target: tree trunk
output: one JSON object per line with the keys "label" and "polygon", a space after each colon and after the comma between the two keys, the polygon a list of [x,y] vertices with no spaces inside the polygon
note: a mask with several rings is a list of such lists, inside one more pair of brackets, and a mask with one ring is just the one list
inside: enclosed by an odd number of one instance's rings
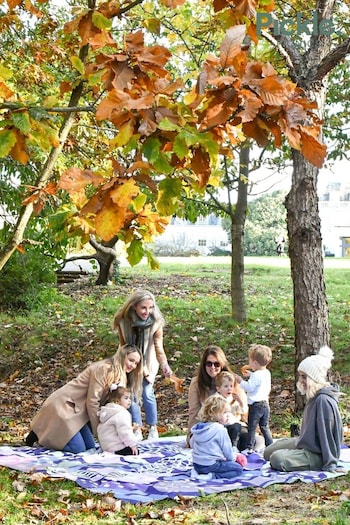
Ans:
{"label": "tree trunk", "polygon": [[247,317],[246,312],[246,307],[244,289],[244,231],[247,208],[247,202],[248,186],[247,182],[249,173],[249,162],[250,144],[247,142],[242,145],[240,152],[240,160],[237,201],[234,213],[231,216],[231,298],[232,318],[239,322],[245,322]]}
{"label": "tree trunk", "polygon": [[[295,337],[295,378],[297,382],[297,368],[300,362],[306,357],[317,352],[322,345],[329,345],[330,336],[329,329],[329,314],[324,277],[321,227],[318,204],[317,184],[318,180],[318,169],[305,160],[299,151],[292,150],[293,169],[291,189],[286,199],[287,217],[287,224],[289,239],[289,252],[291,263],[291,272],[293,284]],[[317,100],[318,106],[318,113],[321,119],[324,113],[327,79],[322,82],[303,86],[311,99]],[[306,399],[296,390],[295,399],[295,413],[302,413]]]}
{"label": "tree trunk", "polygon": [[[74,113],[69,113],[64,119],[60,129],[59,136],[60,143],[58,147],[52,148],[43,168],[34,185],[39,188],[45,188],[51,177],[58,158],[62,151],[64,145],[75,119]],[[16,224],[12,236],[6,245],[0,251],[0,270],[4,267],[13,254],[23,241],[25,231],[33,213],[34,205],[32,202],[27,205],[22,207]],[[82,94],[84,86],[84,82],[80,82],[73,90],[71,94],[69,105],[71,107],[77,106],[79,100]],[[84,46],[80,51],[80,59],[84,62],[87,55],[88,46]]]}
{"label": "tree trunk", "polygon": [[[296,368],[302,359],[316,352],[320,347],[329,343],[328,307],[324,279],[322,245],[317,190],[317,180],[318,170],[307,162],[298,151],[293,150],[293,166],[292,185],[286,201],[289,242],[289,250],[294,296],[294,318],[295,332]],[[298,412],[304,407],[302,397],[296,396],[296,408]]]}
{"label": "tree trunk", "polygon": [[90,244],[95,248],[96,252],[94,257],[97,261],[99,265],[99,274],[97,279],[95,283],[97,285],[107,285],[113,271],[114,264],[118,263],[117,258],[117,254],[114,249],[114,247],[119,237],[116,236],[107,242],[98,243],[92,236],[90,240]]}
{"label": "tree trunk", "polygon": [[[322,245],[317,189],[318,169],[310,165],[297,150],[292,150],[293,165],[292,186],[286,201],[290,259],[294,293],[294,312],[296,369],[301,360],[314,353],[322,346],[329,343],[328,309],[324,278]],[[290,76],[306,93],[310,98],[318,102],[318,116],[322,119],[324,114],[325,100],[329,72],[349,54],[350,39],[348,38],[334,46],[334,42],[329,35],[312,35],[308,43],[298,47],[298,41],[284,35],[280,35],[273,41],[282,52],[282,56],[286,57]],[[332,18],[336,4],[335,0],[315,0],[314,11],[319,25],[324,21]],[[296,409],[299,413],[303,406],[303,399],[298,392],[296,398]]]}

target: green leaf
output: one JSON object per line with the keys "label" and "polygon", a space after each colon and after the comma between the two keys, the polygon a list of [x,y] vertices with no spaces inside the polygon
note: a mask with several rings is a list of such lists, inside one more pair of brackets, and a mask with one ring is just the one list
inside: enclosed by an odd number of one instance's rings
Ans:
{"label": "green leaf", "polygon": [[161,26],[160,24],[160,20],[156,18],[149,18],[143,22],[144,27],[150,32],[154,34],[159,35]]}
{"label": "green leaf", "polygon": [[115,146],[120,147],[126,145],[130,140],[133,135],[134,127],[133,123],[130,119],[121,127],[114,141]]}
{"label": "green leaf", "polygon": [[160,154],[160,144],[161,146],[159,139],[155,138],[149,138],[145,143],[143,147],[143,153],[150,163],[154,164],[158,158]]}
{"label": "green leaf", "polygon": [[94,11],[92,15],[92,21],[95,27],[102,30],[107,30],[107,31],[111,30],[112,26],[112,24],[111,20],[107,18],[98,11]]}
{"label": "green leaf", "polygon": [[130,265],[133,266],[137,265],[142,259],[144,255],[144,250],[142,242],[139,240],[133,240],[130,244],[127,249],[127,258]]}
{"label": "green leaf", "polygon": [[167,131],[175,131],[179,129],[179,127],[175,124],[171,122],[166,118],[162,120],[161,120],[158,126],[159,128],[159,129]]}
{"label": "green leaf", "polygon": [[161,181],[158,186],[158,199],[156,205],[158,210],[160,214],[166,216],[170,216],[175,213],[178,206],[178,202],[181,195],[182,189],[182,182],[178,179],[172,179],[168,178]]}
{"label": "green leaf", "polygon": [[137,213],[143,208],[146,202],[147,198],[147,196],[143,193],[139,193],[137,197],[133,199],[131,205],[134,211]]}
{"label": "green leaf", "polygon": [[80,58],[76,56],[73,56],[69,58],[74,68],[82,75],[84,75],[85,71],[85,68],[83,63],[80,59]]}
{"label": "green leaf", "polygon": [[12,115],[12,120],[16,128],[18,128],[22,133],[27,134],[30,132],[31,126],[29,115],[27,112],[14,112]]}
{"label": "green leaf", "polygon": [[219,146],[218,142],[214,139],[212,134],[208,132],[206,133],[201,134],[200,138],[200,142],[208,153],[212,156],[216,156],[219,152]]}
{"label": "green leaf", "polygon": [[154,254],[150,251],[149,250],[145,250],[145,254],[147,258],[148,264],[152,270],[159,270],[160,266],[159,262],[156,258]]}
{"label": "green leaf", "polygon": [[87,79],[88,81],[88,85],[91,86],[95,86],[99,84],[102,80],[103,75],[105,75],[105,70],[103,69],[88,75]]}
{"label": "green leaf", "polygon": [[11,77],[12,79],[13,74],[11,70],[7,68],[2,64],[0,64],[0,78],[3,80],[9,80]]}
{"label": "green leaf", "polygon": [[59,136],[57,130],[45,124],[40,122],[36,122],[36,128],[31,131],[30,137],[30,141],[36,143],[42,150],[46,151],[53,147],[58,147],[59,143]]}
{"label": "green leaf", "polygon": [[189,151],[189,148],[185,140],[178,134],[174,141],[173,149],[176,154],[179,158],[181,160],[186,157]]}
{"label": "green leaf", "polygon": [[159,173],[166,174],[171,174],[174,170],[174,169],[169,163],[168,158],[165,154],[161,153],[160,153],[158,158],[152,163],[154,167]]}
{"label": "green leaf", "polygon": [[0,158],[6,157],[10,152],[16,142],[16,135],[14,131],[7,130],[3,130],[1,131],[0,132]]}
{"label": "green leaf", "polygon": [[138,133],[131,138],[129,142],[125,147],[124,152],[127,154],[131,152],[132,151],[137,150],[139,145],[139,140],[140,136]]}

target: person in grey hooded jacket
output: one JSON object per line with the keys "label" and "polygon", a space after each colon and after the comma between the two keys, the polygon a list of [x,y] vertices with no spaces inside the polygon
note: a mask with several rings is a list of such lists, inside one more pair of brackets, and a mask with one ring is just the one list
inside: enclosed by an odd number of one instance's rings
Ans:
{"label": "person in grey hooded jacket", "polygon": [[264,458],[269,461],[273,469],[288,472],[300,470],[331,471],[336,471],[343,440],[343,427],[338,405],[339,389],[338,385],[329,383],[326,378],[333,358],[333,352],[329,347],[325,346],[319,350],[318,354],[307,357],[299,364],[298,371],[299,377],[297,385],[298,390],[306,397],[306,403],[303,415],[300,433],[299,437],[279,439],[265,449]]}

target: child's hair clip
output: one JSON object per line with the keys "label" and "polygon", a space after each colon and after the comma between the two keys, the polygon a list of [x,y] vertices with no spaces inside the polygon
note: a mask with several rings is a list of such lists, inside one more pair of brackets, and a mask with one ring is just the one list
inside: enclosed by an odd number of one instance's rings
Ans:
{"label": "child's hair clip", "polygon": [[112,392],[116,390],[118,388],[119,384],[120,383],[112,383],[110,386],[110,392]]}

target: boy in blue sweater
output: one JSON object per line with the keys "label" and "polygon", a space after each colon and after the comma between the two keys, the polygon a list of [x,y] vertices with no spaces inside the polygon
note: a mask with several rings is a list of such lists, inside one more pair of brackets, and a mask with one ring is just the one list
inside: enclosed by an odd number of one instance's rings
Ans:
{"label": "boy in blue sweater", "polygon": [[221,398],[216,396],[210,396],[205,402],[198,414],[199,422],[194,425],[191,430],[192,435],[190,441],[190,445],[192,449],[193,467],[198,474],[207,474],[212,473],[213,477],[218,479],[223,478],[233,479],[243,473],[243,467],[247,465],[247,460],[244,455],[234,452],[228,433],[224,425],[228,424],[231,413],[231,408],[228,402]]}

